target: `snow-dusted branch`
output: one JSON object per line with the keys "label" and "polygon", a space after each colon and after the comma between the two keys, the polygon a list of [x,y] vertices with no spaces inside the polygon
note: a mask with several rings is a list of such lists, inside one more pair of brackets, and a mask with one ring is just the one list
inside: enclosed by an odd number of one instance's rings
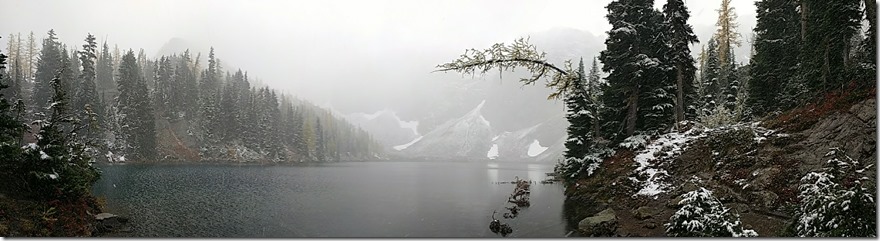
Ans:
{"label": "snow-dusted branch", "polygon": [[493,69],[497,69],[501,72],[508,71],[518,67],[525,68],[533,75],[529,78],[524,78],[520,80],[524,85],[533,84],[549,74],[549,80],[544,86],[555,90],[547,99],[556,99],[561,98],[573,87],[572,83],[578,79],[578,71],[573,71],[570,61],[566,61],[564,66],[559,67],[548,62],[545,57],[546,53],[537,51],[536,47],[528,43],[527,39],[521,38],[508,45],[497,43],[485,50],[469,49],[460,58],[448,63],[436,66],[437,71],[444,72],[453,71],[465,74],[484,74]]}

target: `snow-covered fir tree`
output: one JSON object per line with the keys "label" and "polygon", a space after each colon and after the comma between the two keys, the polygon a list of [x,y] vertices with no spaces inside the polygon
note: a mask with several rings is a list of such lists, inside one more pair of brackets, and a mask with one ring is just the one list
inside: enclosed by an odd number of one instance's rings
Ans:
{"label": "snow-covered fir tree", "polygon": [[817,172],[810,172],[802,178],[798,196],[801,203],[795,217],[795,230],[798,236],[807,237],[876,237],[876,184],[874,164],[864,165],[845,154],[844,150],[837,148],[833,148],[826,154],[826,158],[830,158],[823,169]]}
{"label": "snow-covered fir tree", "polygon": [[690,14],[683,0],[668,0],[663,7],[663,12],[665,20],[665,32],[670,36],[668,37],[671,54],[671,60],[675,68],[676,88],[675,109],[676,123],[688,119],[694,119],[696,115],[696,108],[694,100],[697,96],[694,85],[696,68],[695,63],[690,51],[690,45],[699,41],[691,26],[688,22]]}
{"label": "snow-covered fir tree", "polygon": [[725,207],[713,194],[710,190],[701,187],[696,190],[682,194],[679,204],[682,205],[670,218],[669,223],[664,224],[666,235],[674,237],[755,237],[759,235],[754,230],[744,229],[738,215],[731,213],[729,208]]}

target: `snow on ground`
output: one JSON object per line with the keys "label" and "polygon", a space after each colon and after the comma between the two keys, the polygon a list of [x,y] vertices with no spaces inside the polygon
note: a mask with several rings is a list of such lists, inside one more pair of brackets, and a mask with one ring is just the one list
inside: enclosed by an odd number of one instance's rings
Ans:
{"label": "snow on ground", "polygon": [[418,129],[419,122],[417,121],[404,121],[399,118],[396,114],[397,113],[393,113],[395,118],[397,119],[399,124],[401,128],[407,129],[411,129],[416,136],[420,136]]}
{"label": "snow on ground", "polygon": [[[638,153],[634,159],[638,166],[635,171],[637,174],[643,174],[648,177],[647,180],[640,184],[640,190],[635,194],[652,197],[665,191],[670,185],[662,181],[663,178],[668,176],[668,172],[660,168],[657,155],[664,159],[673,158],[680,154],[685,146],[693,140],[707,136],[699,130],[699,134],[693,129],[684,133],[669,133],[661,135],[652,141],[648,142],[646,147],[642,151]],[[639,183],[638,179],[633,181]]]}
{"label": "snow on ground", "polygon": [[536,138],[531,144],[528,149],[528,153],[527,151],[528,156],[533,157],[540,155],[542,153],[548,149],[548,147],[542,147],[539,142]]}
{"label": "snow on ground", "polygon": [[495,160],[493,159],[495,159],[499,156],[498,151],[498,146],[497,144],[493,144],[489,151],[487,153],[487,158]]}
{"label": "snow on ground", "polygon": [[408,143],[392,147],[396,150],[400,151],[405,149],[419,141],[423,138],[423,136],[419,136],[412,141]]}
{"label": "snow on ground", "polygon": [[372,120],[383,114],[384,114],[389,111],[388,109],[384,109],[379,111],[378,111],[372,114],[363,114],[363,117],[367,120]]}
{"label": "snow on ground", "polygon": [[[765,141],[769,136],[788,136],[785,134],[777,134],[775,130],[770,130],[759,126],[760,122],[754,122],[752,123],[742,123],[710,129],[701,130],[700,128],[694,128],[684,133],[669,133],[658,136],[650,142],[646,136],[634,136],[626,139],[621,145],[623,147],[629,147],[634,150],[644,145],[643,151],[638,152],[634,160],[638,166],[635,171],[638,174],[643,174],[649,178],[646,181],[642,182],[634,178],[630,178],[639,184],[640,188],[636,195],[640,195],[654,197],[658,194],[665,192],[670,185],[662,181],[669,173],[658,165],[664,160],[669,160],[678,156],[688,144],[694,140],[705,137],[710,133],[715,132],[731,130],[737,130],[747,128],[751,130],[755,136],[753,140],[758,143]],[[712,152],[713,157],[719,155],[717,151]]]}

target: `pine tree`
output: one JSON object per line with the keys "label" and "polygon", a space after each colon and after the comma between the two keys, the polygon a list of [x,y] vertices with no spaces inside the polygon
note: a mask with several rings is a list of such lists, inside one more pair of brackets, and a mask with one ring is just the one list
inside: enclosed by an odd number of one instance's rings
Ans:
{"label": "pine tree", "polygon": [[4,77],[0,78],[2,81],[2,85],[7,86],[0,91],[0,94],[6,99],[8,103],[16,103],[18,99],[22,98],[21,92],[22,88],[22,84],[24,81],[24,71],[22,65],[24,61],[20,49],[20,35],[18,41],[14,43],[15,47],[11,47],[12,51],[18,51],[16,53],[10,62],[10,68],[7,70],[0,70],[1,71],[5,71]]}
{"label": "pine tree", "polygon": [[798,20],[797,2],[793,0],[765,0],[756,2],[757,24],[754,30],[755,34],[755,40],[753,45],[754,53],[750,60],[750,87],[748,104],[756,116],[763,116],[771,111],[780,110],[782,100],[779,96],[787,82],[793,81],[796,74],[800,42],[800,28]]}
{"label": "pine tree", "polygon": [[712,112],[716,107],[718,103],[719,97],[724,87],[720,80],[720,63],[717,50],[717,42],[713,36],[710,40],[707,46],[706,57],[704,61],[704,66],[701,67],[706,71],[701,76],[702,87],[700,95],[702,106],[698,112],[699,116],[704,117],[712,114]]}
{"label": "pine tree", "polygon": [[587,91],[587,77],[584,71],[583,59],[579,62],[577,74],[580,76],[578,81],[574,82],[573,91],[568,94],[565,99],[565,103],[567,111],[566,115],[569,125],[567,132],[568,138],[565,144],[566,150],[564,155],[566,159],[577,158],[582,158],[587,155],[592,144],[591,131],[593,114],[588,108],[589,97]]}
{"label": "pine tree", "polygon": [[173,75],[174,71],[169,57],[163,56],[157,61],[155,90],[153,92],[153,102],[160,117],[161,116],[170,119],[175,120],[179,118],[178,111],[178,104],[172,102],[174,83],[172,82],[174,77]]}
{"label": "pine tree", "polygon": [[696,94],[694,86],[696,68],[689,47],[693,43],[699,42],[691,26],[688,22],[690,13],[682,0],[668,0],[663,9],[667,29],[666,30],[669,36],[671,51],[671,60],[674,65],[676,77],[676,102],[675,111],[677,123],[687,119],[693,119],[696,115],[696,110],[694,98],[696,98]]}
{"label": "pine tree", "polygon": [[96,81],[96,60],[97,46],[95,38],[92,34],[88,34],[82,49],[79,53],[79,57],[82,67],[82,72],[79,76],[79,85],[77,86],[76,93],[73,103],[73,107],[74,113],[78,114],[79,118],[88,125],[95,128],[87,130],[86,138],[98,138],[103,130],[99,128],[103,125],[104,107],[98,95]]}
{"label": "pine tree", "polygon": [[[603,130],[607,130],[606,136],[611,140],[619,141],[636,133],[640,107],[649,107],[644,103],[640,103],[643,92],[648,85],[657,83],[646,83],[658,76],[653,76],[660,64],[656,54],[650,47],[655,44],[650,40],[657,31],[656,12],[653,8],[653,1],[647,0],[618,0],[607,4],[608,13],[606,16],[613,27],[606,41],[606,50],[602,51],[599,58],[603,65],[603,71],[608,73],[608,85],[603,91],[602,102],[606,105],[602,117],[604,123]],[[651,116],[654,121],[651,125],[657,125],[662,116]],[[655,101],[649,104],[664,105],[659,101]],[[652,96],[656,93],[647,93]]]}
{"label": "pine tree", "polygon": [[668,130],[675,122],[676,80],[676,73],[674,69],[674,61],[672,61],[671,35],[665,30],[670,28],[664,21],[664,15],[656,9],[648,13],[648,20],[641,35],[644,53],[649,57],[648,61],[640,63],[643,80],[640,90],[641,94],[638,112],[639,119],[637,123],[640,132],[649,134]]}
{"label": "pine tree", "polygon": [[326,161],[325,144],[326,144],[325,139],[325,134],[321,121],[320,117],[316,117],[315,139],[316,141],[315,154],[317,161],[322,162]]}
{"label": "pine tree", "polygon": [[205,132],[207,141],[216,142],[222,139],[222,125],[219,120],[219,80],[218,74],[216,67],[216,61],[214,55],[213,47],[212,46],[209,56],[209,66],[202,74],[198,87],[200,95],[199,96],[199,108],[201,119],[203,125],[202,127]]}
{"label": "pine tree", "polygon": [[96,66],[96,83],[98,94],[101,98],[101,103],[112,103],[117,93],[117,89],[116,85],[114,72],[113,57],[109,51],[108,43],[104,42],[102,48],[101,53]]}
{"label": "pine tree", "polygon": [[591,67],[587,77],[587,84],[586,88],[589,102],[587,108],[593,115],[591,138],[596,139],[600,138],[600,125],[601,119],[599,119],[603,106],[600,101],[602,84],[600,82],[600,70],[597,64],[597,58],[593,57]]}
{"label": "pine tree", "polygon": [[25,71],[25,78],[28,82],[32,81],[35,77],[35,72],[37,68],[38,58],[38,53],[39,51],[34,33],[31,31],[29,35],[26,49],[27,51],[27,56],[25,59],[25,63],[26,63],[23,67]]}
{"label": "pine tree", "polygon": [[816,0],[801,0],[803,45],[800,52],[801,68],[801,76],[810,92],[814,94],[823,93],[829,90],[841,88],[850,81],[847,75],[851,65],[849,57],[850,49],[854,47],[851,40],[859,32],[860,22],[860,1],[856,0],[826,1]]}
{"label": "pine tree", "polygon": [[37,70],[35,74],[35,82],[32,104],[33,102],[39,111],[46,107],[52,95],[52,88],[50,83],[55,76],[56,72],[63,67],[60,47],[60,43],[57,40],[54,30],[49,30],[47,38],[43,40],[43,44],[39,59],[37,63]]}
{"label": "pine tree", "polygon": [[198,116],[200,89],[199,91],[195,71],[192,67],[192,60],[190,56],[189,50],[186,50],[179,60],[175,69],[174,77],[175,88],[172,89],[172,102],[179,104],[180,110],[188,120],[193,120]]}
{"label": "pine tree", "polygon": [[156,147],[156,141],[155,122],[153,116],[153,109],[150,102],[145,82],[135,58],[133,50],[129,50],[126,55],[122,58],[118,72],[119,72],[118,88],[120,93],[117,99],[117,107],[123,123],[122,128],[123,136],[127,138],[130,146],[125,150],[136,158],[145,159],[149,159],[155,157]]}

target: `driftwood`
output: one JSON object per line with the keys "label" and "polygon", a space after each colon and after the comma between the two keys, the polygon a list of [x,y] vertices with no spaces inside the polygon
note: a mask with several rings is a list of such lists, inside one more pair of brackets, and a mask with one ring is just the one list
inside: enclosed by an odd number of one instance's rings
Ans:
{"label": "driftwood", "polygon": [[[503,214],[503,218],[508,219],[512,219],[517,217],[521,208],[530,206],[529,198],[531,185],[534,181],[523,180],[516,177],[514,182],[499,182],[496,184],[515,184],[515,189],[508,198],[508,202],[514,204],[513,206],[505,207],[508,211]],[[492,219],[489,226],[490,230],[494,233],[499,233],[505,237],[514,231],[508,224],[499,222],[501,221],[494,217],[497,212],[493,210]]]}

